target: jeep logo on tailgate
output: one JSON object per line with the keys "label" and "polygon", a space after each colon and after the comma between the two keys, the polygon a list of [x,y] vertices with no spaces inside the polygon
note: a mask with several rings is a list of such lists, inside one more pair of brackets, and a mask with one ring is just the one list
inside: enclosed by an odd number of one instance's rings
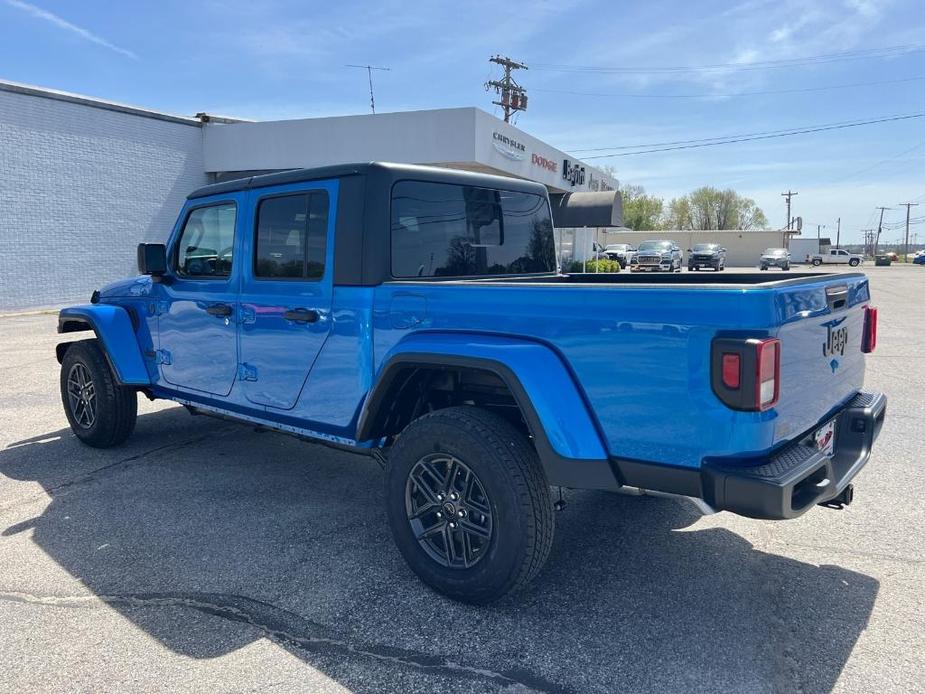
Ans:
{"label": "jeep logo on tailgate", "polygon": [[845,322],[846,318],[842,318],[827,322],[823,324],[827,329],[827,337],[823,344],[823,356],[832,358],[829,365],[834,374],[839,365],[836,355],[843,356],[847,345],[848,337],[847,327],[839,327]]}

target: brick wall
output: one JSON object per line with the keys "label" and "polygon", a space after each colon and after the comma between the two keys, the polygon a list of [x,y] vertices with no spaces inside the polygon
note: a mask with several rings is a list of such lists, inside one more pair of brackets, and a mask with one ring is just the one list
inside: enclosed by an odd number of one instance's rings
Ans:
{"label": "brick wall", "polygon": [[0,90],[0,313],[88,300],[91,290],[117,279],[135,274],[135,246],[141,240],[165,240],[187,192],[208,182],[203,165],[201,127],[48,98]]}

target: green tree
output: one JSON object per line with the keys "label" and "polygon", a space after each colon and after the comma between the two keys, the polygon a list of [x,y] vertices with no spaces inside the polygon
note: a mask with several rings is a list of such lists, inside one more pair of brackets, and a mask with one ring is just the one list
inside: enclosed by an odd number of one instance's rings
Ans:
{"label": "green tree", "polygon": [[667,229],[688,230],[693,228],[692,223],[692,216],[690,200],[688,196],[683,196],[679,198],[674,198],[670,201],[667,211],[662,220],[662,228]]}
{"label": "green tree", "polygon": [[704,185],[685,196],[671,201],[666,219],[667,225],[671,228],[690,230],[708,230],[712,229],[725,230],[751,230],[766,227],[768,222],[763,212],[752,199],[740,195],[731,189],[721,190]]}
{"label": "green tree", "polygon": [[624,185],[620,189],[623,205],[623,222],[625,226],[635,230],[651,230],[660,228],[663,214],[664,202],[661,198],[646,194],[643,186],[631,185]]}

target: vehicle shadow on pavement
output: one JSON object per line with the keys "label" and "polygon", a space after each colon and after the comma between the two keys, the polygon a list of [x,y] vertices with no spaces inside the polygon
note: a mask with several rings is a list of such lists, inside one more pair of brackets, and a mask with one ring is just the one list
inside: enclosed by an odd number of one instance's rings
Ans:
{"label": "vehicle shadow on pavement", "polygon": [[[382,503],[383,473],[371,459],[173,409],[140,416],[136,433],[123,448],[103,451],[86,448],[67,429],[42,435],[0,449],[0,475],[41,484],[43,489],[0,504],[0,543],[34,543],[93,594],[54,595],[54,604],[75,607],[100,600],[175,652],[194,658],[215,658],[266,637],[353,691],[400,690],[416,678],[454,681],[458,690],[525,688],[546,691],[831,691],[871,613],[880,584],[870,577],[835,566],[817,566],[765,552],[726,528],[687,529],[699,518],[682,502],[589,492],[567,492],[568,506],[559,516],[555,546],[546,569],[529,588],[485,608],[452,603],[422,586],[406,567],[392,543]],[[0,599],[39,601],[52,596],[21,595],[5,584]]]}

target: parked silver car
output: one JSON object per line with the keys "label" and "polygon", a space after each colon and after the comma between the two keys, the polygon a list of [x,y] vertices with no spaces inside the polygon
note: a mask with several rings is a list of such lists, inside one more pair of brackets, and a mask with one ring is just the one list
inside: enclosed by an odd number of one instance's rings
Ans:
{"label": "parked silver car", "polygon": [[622,243],[615,244],[608,244],[605,248],[606,255],[609,259],[618,261],[623,269],[628,267],[632,262],[637,249],[630,244]]}
{"label": "parked silver car", "polygon": [[762,254],[759,261],[760,270],[764,271],[769,269],[769,267],[777,267],[786,271],[790,270],[791,264],[791,255],[788,249],[784,248],[768,248]]}
{"label": "parked silver car", "polygon": [[681,272],[683,260],[680,249],[674,242],[665,240],[648,240],[639,244],[631,266],[631,271],[646,271]]}

